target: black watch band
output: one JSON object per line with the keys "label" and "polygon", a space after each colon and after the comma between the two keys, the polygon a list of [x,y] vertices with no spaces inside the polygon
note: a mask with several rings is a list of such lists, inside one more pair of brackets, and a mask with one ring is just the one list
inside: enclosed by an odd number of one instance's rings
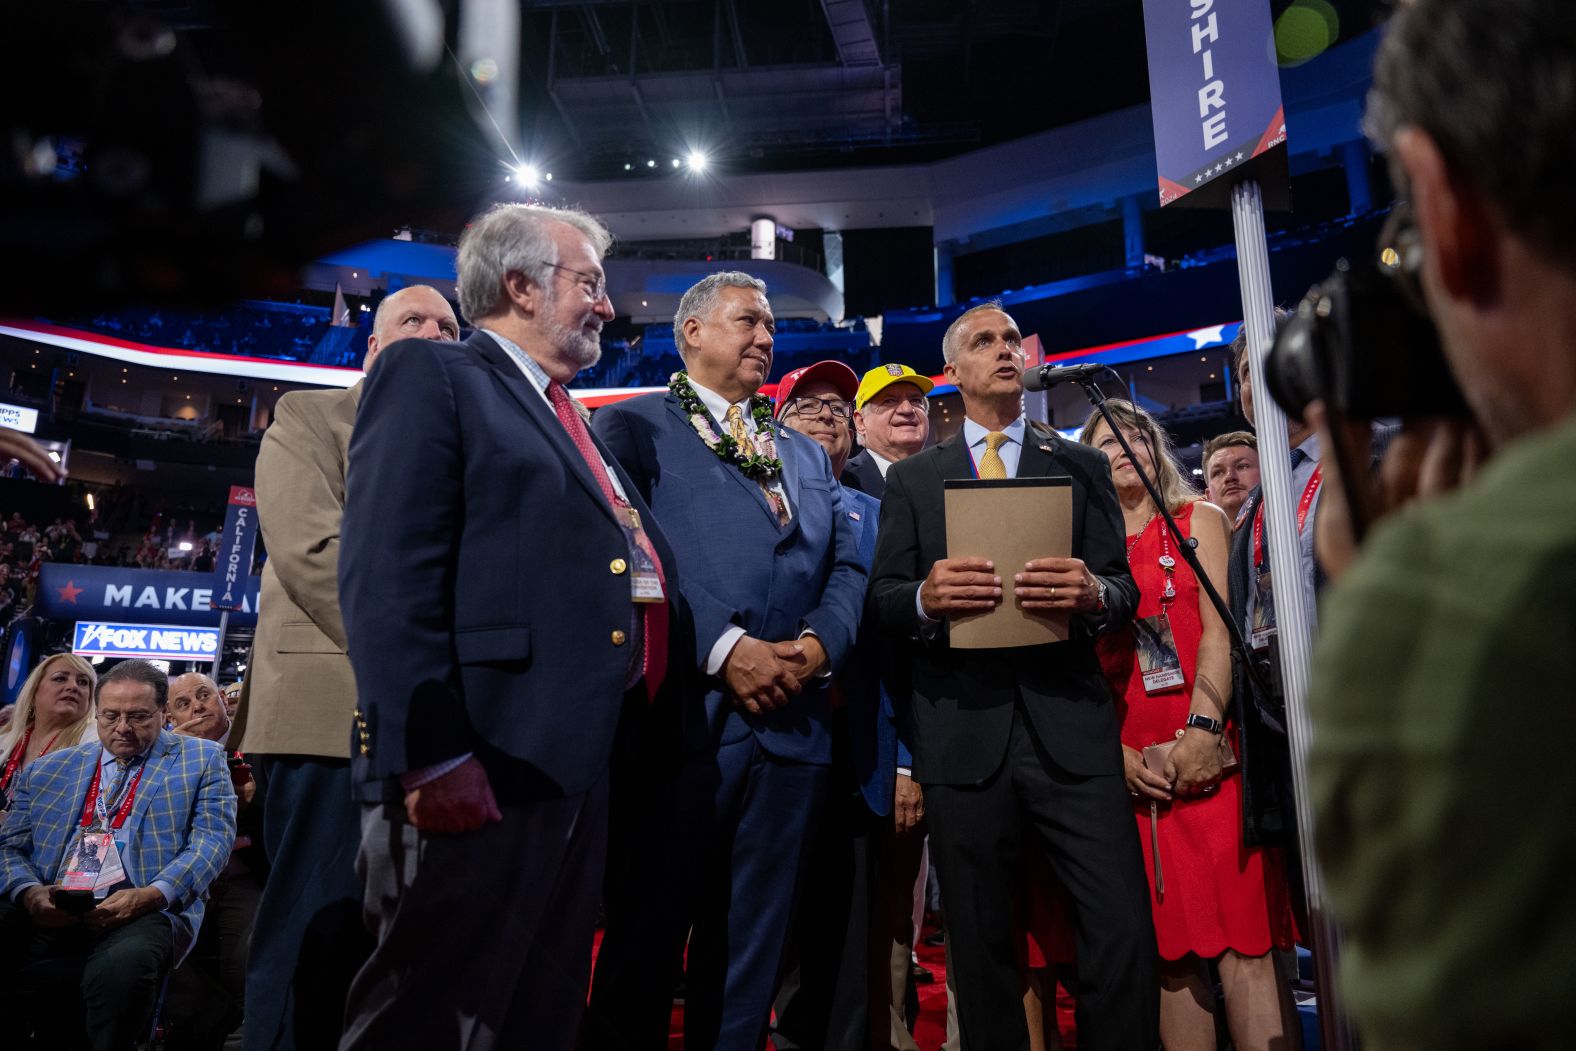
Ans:
{"label": "black watch band", "polygon": [[1222,721],[1198,713],[1189,713],[1185,725],[1189,727],[1196,727],[1217,735],[1223,734],[1224,726]]}

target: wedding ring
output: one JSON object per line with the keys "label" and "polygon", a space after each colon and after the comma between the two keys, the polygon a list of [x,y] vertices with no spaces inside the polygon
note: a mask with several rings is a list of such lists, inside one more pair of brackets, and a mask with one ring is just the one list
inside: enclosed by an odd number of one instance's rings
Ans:
{"label": "wedding ring", "polygon": [[1051,586],[1049,590],[1049,598],[1054,599],[1056,589],[1055,586]]}

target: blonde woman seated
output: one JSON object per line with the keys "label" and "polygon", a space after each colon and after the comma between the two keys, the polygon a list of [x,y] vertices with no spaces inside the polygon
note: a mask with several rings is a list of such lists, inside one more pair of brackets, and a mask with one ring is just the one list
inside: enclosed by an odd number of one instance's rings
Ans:
{"label": "blonde woman seated", "polygon": [[[1229,635],[1148,494],[1135,466],[1154,481],[1184,536],[1196,539],[1198,560],[1217,590],[1225,596],[1231,524],[1222,510],[1187,487],[1173,457],[1169,439],[1149,413],[1122,400],[1107,405],[1135,454],[1134,465],[1097,412],[1083,427],[1079,440],[1106,453],[1125,520],[1128,560],[1141,597],[1133,623],[1100,639],[1098,653],[1117,705],[1126,779],[1151,887],[1151,908],[1160,956],[1162,1041],[1167,1051],[1213,1051],[1218,1044],[1207,961],[1218,964],[1232,1044],[1241,1051],[1296,1047],[1296,1032],[1289,992],[1269,951],[1292,947],[1295,931],[1278,851],[1244,847],[1239,772],[1226,768],[1220,748],[1223,733],[1231,740]],[[1144,764],[1143,748],[1175,742],[1159,773]]]}
{"label": "blonde woman seated", "polygon": [[12,787],[21,770],[36,758],[53,751],[67,749],[82,742],[92,725],[92,700],[97,678],[94,668],[80,657],[70,654],[56,654],[45,659],[29,675],[20,692],[10,724],[0,735],[0,819],[2,823]]}

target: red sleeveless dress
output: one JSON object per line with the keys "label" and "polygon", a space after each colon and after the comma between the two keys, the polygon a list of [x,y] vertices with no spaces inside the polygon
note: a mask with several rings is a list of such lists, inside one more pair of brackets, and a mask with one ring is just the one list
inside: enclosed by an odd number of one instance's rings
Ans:
{"label": "red sleeveless dress", "polygon": [[[1210,959],[1230,949],[1246,956],[1260,956],[1273,948],[1290,949],[1297,937],[1279,850],[1244,847],[1239,771],[1224,775],[1213,793],[1160,804],[1158,837],[1164,880],[1164,900],[1156,896],[1149,800],[1134,800],[1133,812],[1151,888],[1152,913],[1161,958],[1174,961],[1190,953]],[[1194,573],[1178,554],[1173,540],[1162,545],[1164,524],[1157,516],[1136,536],[1129,536],[1129,561],[1140,596],[1135,620],[1160,614],[1165,575],[1159,561],[1166,552],[1176,561],[1173,582],[1177,595],[1166,608],[1180,659],[1185,684],[1147,693],[1137,659],[1133,627],[1101,637],[1097,651],[1117,705],[1123,745],[1136,749],[1173,739],[1188,717],[1202,630],[1199,587]],[[1183,535],[1190,535],[1194,503],[1175,515]],[[1234,728],[1228,724],[1227,737],[1234,740]]]}

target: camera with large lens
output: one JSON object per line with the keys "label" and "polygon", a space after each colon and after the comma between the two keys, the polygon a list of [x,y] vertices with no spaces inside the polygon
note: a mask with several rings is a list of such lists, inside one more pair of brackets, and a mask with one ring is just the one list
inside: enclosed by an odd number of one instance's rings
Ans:
{"label": "camera with large lens", "polygon": [[1352,419],[1428,416],[1465,417],[1470,414],[1445,360],[1436,328],[1421,306],[1421,297],[1413,290],[1421,255],[1400,211],[1380,239],[1385,246],[1376,262],[1354,266],[1341,259],[1332,275],[1314,287],[1280,329],[1265,362],[1266,382],[1272,396],[1288,414],[1301,418],[1309,402],[1322,398],[1333,412]]}

